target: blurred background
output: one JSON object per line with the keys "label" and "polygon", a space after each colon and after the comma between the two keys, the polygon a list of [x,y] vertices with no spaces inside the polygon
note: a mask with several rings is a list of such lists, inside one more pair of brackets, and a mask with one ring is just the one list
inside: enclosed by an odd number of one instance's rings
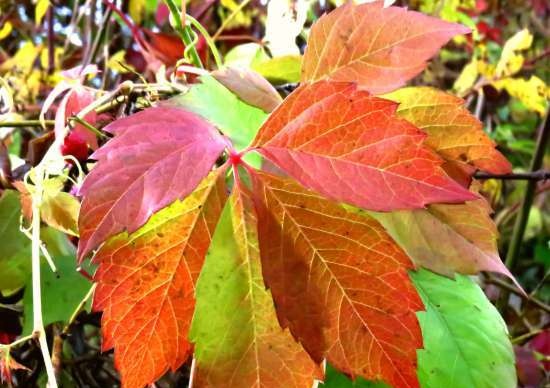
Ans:
{"label": "blurred background", "polygon": [[[490,299],[497,305],[507,324],[516,352],[519,387],[550,387],[550,178],[550,143],[543,137],[548,105],[550,74],[550,2],[546,0],[398,0],[393,3],[471,27],[472,34],[452,40],[413,83],[434,86],[460,96],[484,125],[484,129],[513,164],[514,174],[506,179],[482,179],[482,191],[490,200],[500,235],[499,246],[501,256],[531,298],[525,299],[515,286],[502,279],[484,274],[477,279]],[[48,95],[55,95],[54,86],[67,77],[66,70],[79,66],[97,65],[98,75],[83,82],[95,90],[113,90],[124,81],[158,84],[178,76],[192,78],[186,71],[185,48],[170,23],[168,8],[162,0],[62,0],[17,1],[0,0],[0,191],[9,188],[40,160],[53,140],[51,127],[54,114],[45,112],[45,130],[38,119]],[[214,38],[224,63],[250,67],[271,81],[282,95],[289,94],[299,80],[301,56],[311,23],[343,1],[271,1],[202,0],[186,2],[187,12]],[[69,200],[58,205],[68,214],[65,235],[50,225],[43,231],[50,253],[59,257],[60,281],[46,269],[43,280],[45,316],[49,338],[53,338],[64,365],[60,379],[63,387],[114,387],[120,384],[112,363],[112,353],[100,353],[100,317],[85,310],[71,317],[90,288],[89,280],[74,271],[74,241],[66,238],[76,226],[77,205]],[[7,194],[0,203],[0,343],[8,343],[31,330],[32,299],[27,290],[30,270],[24,260],[30,249],[29,240],[19,232],[19,214],[25,211],[25,202]],[[39,349],[30,342],[11,351],[18,365],[11,373],[0,367],[5,386],[29,387],[44,386],[45,378]],[[139,90],[128,95],[119,108],[128,112],[178,92],[169,88],[158,88],[153,91]],[[68,136],[63,153],[85,161],[91,150],[84,140]],[[158,387],[186,386],[189,364],[177,371],[169,373],[157,383]],[[215,68],[215,59],[200,33],[193,42],[206,68]],[[110,120],[118,111],[106,109],[105,113],[89,119],[97,125]],[[525,228],[517,227],[518,219],[523,220]],[[70,193],[73,187],[63,187],[63,191]]]}

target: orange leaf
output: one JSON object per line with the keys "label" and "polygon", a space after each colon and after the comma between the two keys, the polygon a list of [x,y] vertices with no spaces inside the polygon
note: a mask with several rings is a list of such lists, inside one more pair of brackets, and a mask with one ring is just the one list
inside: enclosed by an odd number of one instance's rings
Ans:
{"label": "orange leaf", "polygon": [[368,209],[384,211],[417,208],[433,202],[461,202],[476,198],[473,194],[447,176],[441,167],[442,161],[435,152],[423,144],[426,134],[408,122],[395,115],[397,103],[372,96],[367,92],[358,90],[356,84],[321,81],[316,83],[299,87],[275,110],[261,128],[253,144],[270,160],[305,186],[335,200],[346,202]]}
{"label": "orange leaf", "polygon": [[204,179],[194,192],[182,201],[177,201],[153,215],[145,225],[130,235],[124,232],[112,237],[100,248],[94,259],[100,265],[93,279],[98,283],[94,298],[93,310],[102,311],[103,351],[115,348],[115,365],[120,373],[125,388],[140,388],[155,381],[170,368],[174,371],[186,360],[191,349],[187,336],[195,304],[194,287],[213,233],[226,197],[224,181],[226,171],[222,169],[214,172]]}
{"label": "orange leaf", "polygon": [[407,274],[414,265],[374,219],[353,214],[289,180],[259,172],[254,177],[256,207],[258,211],[259,238],[264,278],[273,295],[280,321],[283,327],[287,327],[318,363],[325,358],[338,369],[352,376],[383,380],[396,387],[419,387],[416,372],[416,349],[422,347],[422,337],[415,313],[424,307]]}
{"label": "orange leaf", "polygon": [[287,329],[280,329],[271,294],[264,286],[261,267],[257,231],[257,219],[250,193],[240,182],[235,187],[230,198],[230,208],[224,211],[216,232],[197,287],[197,305],[190,337],[195,344],[195,365],[193,387],[232,388],[269,387],[313,387],[314,378],[321,379],[323,374],[320,367],[315,364],[299,343],[298,344]]}
{"label": "orange leaf", "polygon": [[302,71],[302,82],[309,82],[328,78],[336,81],[357,82],[365,89],[377,94],[391,91],[403,85],[426,67],[426,61],[436,54],[441,47],[456,35],[468,33],[470,30],[462,25],[451,23],[398,7],[383,8],[383,1],[368,4],[356,5],[351,1],[322,17],[313,25],[304,57]]}
{"label": "orange leaf", "polygon": [[[463,204],[433,204],[424,209],[418,209],[410,211],[398,211],[387,213],[380,213],[368,212],[383,225],[386,230],[405,251],[416,264],[443,275],[452,276],[456,273],[473,275],[483,271],[491,271],[504,274],[514,281],[521,290],[521,287],[500,259],[497,244],[498,230],[490,216],[492,210],[486,199],[482,197],[474,201],[470,201]],[[476,190],[477,185],[475,181],[472,190]]]}
{"label": "orange leaf", "polygon": [[457,97],[430,87],[410,87],[398,90],[383,97],[400,103],[396,113],[428,134],[425,144],[437,151],[442,157],[456,164],[467,171],[472,170],[471,166],[495,174],[511,173],[511,165],[502,154],[495,149],[495,144],[486,134],[483,130],[481,122],[464,107],[464,101]]}

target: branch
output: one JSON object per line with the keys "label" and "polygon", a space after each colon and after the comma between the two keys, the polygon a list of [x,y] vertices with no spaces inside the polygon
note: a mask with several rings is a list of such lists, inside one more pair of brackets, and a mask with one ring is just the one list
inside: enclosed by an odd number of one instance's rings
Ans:
{"label": "branch", "polygon": [[505,290],[509,293],[515,294],[519,296],[525,300],[535,305],[546,312],[550,314],[550,306],[539,300],[531,296],[524,294],[521,290],[514,286],[502,280],[495,278],[489,275],[485,280],[487,283],[495,285]]}
{"label": "branch", "polygon": [[474,174],[474,178],[479,179],[488,179],[511,180],[517,180],[542,181],[550,179],[550,170],[538,170],[533,172],[523,173],[495,174],[493,174],[479,171]]}
{"label": "branch", "polygon": [[[522,203],[513,230],[505,261],[505,265],[512,270],[519,255],[527,223],[530,210],[535,196],[535,192],[537,184],[537,180],[529,180],[527,185]],[[550,119],[547,111],[545,119],[540,129],[534,155],[529,169],[534,173],[541,168],[544,156],[550,137]],[[504,292],[501,296],[498,302],[498,306],[501,310],[508,305],[509,292]]]}

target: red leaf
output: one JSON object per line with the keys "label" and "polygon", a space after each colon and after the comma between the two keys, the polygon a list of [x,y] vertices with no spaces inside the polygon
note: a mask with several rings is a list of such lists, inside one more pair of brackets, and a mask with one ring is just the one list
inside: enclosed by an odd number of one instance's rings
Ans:
{"label": "red leaf", "polygon": [[306,187],[311,188],[334,200],[346,202],[368,209],[386,211],[390,210],[418,208],[433,202],[461,202],[477,198],[473,194],[447,176],[441,167],[442,161],[436,153],[423,144],[427,134],[396,115],[397,104],[391,101],[372,96],[367,92],[358,90],[356,84],[321,81],[316,83],[299,87],[275,110],[261,128],[253,144],[263,154]]}
{"label": "red leaf", "polygon": [[[93,93],[81,87],[78,87],[68,92],[67,98],[63,100],[62,104],[66,104],[62,108],[62,113],[64,114],[62,127],[67,119],[72,116],[77,114],[93,102],[95,98]],[[94,150],[98,148],[98,142],[95,134],[81,124],[79,123],[75,123],[74,128],[70,133],[75,133],[82,139]],[[83,119],[91,125],[95,125],[98,117],[96,111],[92,111],[85,115]],[[57,114],[56,116],[56,122],[58,119]],[[56,124],[56,130],[58,125]]]}
{"label": "red leaf", "polygon": [[191,347],[187,337],[195,305],[194,288],[213,234],[227,195],[224,183],[225,170],[217,170],[209,175],[190,196],[181,201],[177,201],[154,215],[146,225],[129,235],[124,232],[112,238],[100,248],[94,259],[100,265],[94,278],[97,283],[93,306],[95,311],[102,311],[103,351],[115,348],[115,364],[121,375],[124,388],[140,388],[155,381],[170,368],[175,371],[188,357]]}
{"label": "red leaf", "polygon": [[337,81],[356,82],[366,89],[376,94],[387,92],[396,89],[421,72],[426,66],[426,61],[436,54],[441,47],[456,35],[468,33],[470,30],[462,25],[451,23],[398,7],[383,8],[383,1],[368,4],[356,5],[351,1],[322,17],[312,27],[303,63],[302,82],[309,82],[327,78]]}
{"label": "red leaf", "polygon": [[117,135],[91,156],[99,161],[84,182],[81,191],[84,197],[79,219],[80,240],[78,257],[81,261],[89,252],[114,234],[126,230],[131,233],[144,224],[151,215],[177,199],[186,197],[210,170],[225,146],[225,141],[213,126],[194,114],[176,108],[158,107],[149,109],[116,121],[104,129]]}
{"label": "red leaf", "polygon": [[272,293],[281,325],[289,328],[316,362],[320,362],[325,358],[338,369],[354,377],[359,376],[369,379],[383,380],[396,387],[405,388],[419,386],[416,374],[416,349],[422,347],[422,337],[415,313],[424,307],[407,274],[414,265],[373,218],[358,216],[298,185],[290,180],[259,172],[254,179],[260,249],[264,279]]}
{"label": "red leaf", "polygon": [[77,160],[81,161],[85,161],[88,157],[88,146],[85,141],[79,133],[71,131],[65,138],[63,143],[61,147],[61,152],[63,156],[70,155],[74,156]]}

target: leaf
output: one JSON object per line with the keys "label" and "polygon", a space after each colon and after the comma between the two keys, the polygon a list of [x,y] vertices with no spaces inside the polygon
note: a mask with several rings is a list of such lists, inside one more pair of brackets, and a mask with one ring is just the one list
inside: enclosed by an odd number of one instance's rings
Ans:
{"label": "leaf", "polygon": [[505,89],[511,96],[516,98],[524,104],[526,108],[537,113],[542,117],[545,113],[548,107],[548,101],[550,94],[550,89],[543,80],[533,75],[528,80],[516,78],[507,78],[498,81],[494,81],[492,85],[499,90]]}
{"label": "leaf", "polygon": [[35,25],[38,26],[40,25],[50,5],[48,0],[39,0],[36,2],[35,11]]}
{"label": "leaf", "polygon": [[78,257],[80,261],[92,250],[111,236],[124,230],[132,233],[145,223],[150,216],[175,200],[185,198],[208,173],[225,146],[225,141],[211,125],[195,115],[177,108],[163,107],[151,108],[114,122],[103,129],[114,134],[114,138],[91,156],[99,162],[85,180],[80,191],[83,197],[79,221],[80,239]]}
{"label": "leaf", "polygon": [[2,26],[0,29],[0,40],[2,40],[8,37],[11,33],[13,29],[13,25],[8,21],[6,21]]}
{"label": "leaf", "polygon": [[288,327],[316,362],[326,359],[336,368],[353,377],[360,376],[366,379],[383,380],[400,388],[419,387],[416,375],[416,350],[422,343],[419,326],[414,313],[423,308],[421,302],[408,277],[407,272],[414,265],[374,219],[356,215],[312,192],[304,189],[292,181],[257,171],[254,177],[256,207],[258,212],[259,241],[264,278],[267,286],[271,289],[281,326]]}
{"label": "leaf", "polygon": [[271,84],[259,74],[254,71],[244,68],[227,67],[213,71],[211,74],[215,79],[246,103],[254,107],[258,107],[268,114],[272,111],[282,102],[282,98]]}
{"label": "leaf", "polygon": [[442,277],[425,270],[411,273],[411,277],[426,307],[426,311],[417,313],[422,329],[424,348],[418,351],[418,374],[422,388],[489,388],[493,387],[506,388],[513,388],[517,386],[513,352],[505,324],[495,307],[490,303],[480,288],[466,276],[456,276],[455,280]]}
{"label": "leaf", "polygon": [[[90,289],[92,283],[83,276],[77,272],[75,262],[75,249],[69,256],[53,257],[57,270],[57,274],[52,272],[47,263],[44,260],[41,265],[42,269],[41,274],[41,290],[43,298],[42,315],[45,326],[55,322],[68,322],[71,316]],[[33,328],[33,310],[32,287],[32,279],[29,278],[26,285],[23,302],[24,309],[23,316],[23,330],[22,335],[31,335]]]}
{"label": "leaf", "polygon": [[93,279],[97,284],[93,304],[93,311],[102,311],[103,351],[115,348],[115,364],[122,377],[122,385],[127,388],[140,388],[155,381],[169,369],[176,370],[186,361],[191,350],[187,337],[195,303],[194,286],[200,271],[226,196],[224,181],[226,171],[222,169],[211,173],[184,201],[177,200],[152,216],[146,224],[132,234],[123,232],[111,238],[99,249],[93,261],[100,265]]}
{"label": "leaf", "polygon": [[400,89],[383,97],[400,103],[396,113],[428,134],[425,144],[435,150],[443,158],[456,164],[466,171],[471,170],[470,165],[482,170],[496,174],[511,173],[511,165],[502,154],[495,149],[495,144],[483,131],[482,123],[465,108],[463,100],[452,95],[429,87],[411,87]]}
{"label": "leaf", "polygon": [[0,349],[0,384],[8,383],[6,384],[11,388],[12,378],[12,370],[23,370],[30,371],[30,369],[19,363],[10,355],[9,351],[9,347],[6,349]]}
{"label": "leaf", "polygon": [[194,387],[244,387],[312,387],[314,378],[322,379],[322,372],[287,330],[281,329],[278,323],[270,292],[265,289],[262,276],[257,233],[257,220],[250,193],[238,183],[230,196],[230,205],[226,207],[217,228],[197,286],[197,304],[190,337],[195,344]]}
{"label": "leaf", "polygon": [[473,58],[470,62],[463,67],[461,72],[459,76],[453,84],[453,88],[459,95],[463,96],[471,89],[472,89],[479,76],[478,63],[479,62],[477,59]]}
{"label": "leaf", "polygon": [[[78,228],[77,221],[80,208],[80,202],[71,194],[62,191],[65,179],[58,177],[43,180],[43,193],[40,208],[41,221],[58,230],[74,236],[78,236]],[[23,214],[27,220],[32,220],[32,197],[31,193],[35,193],[35,186],[21,181],[17,181],[12,184],[21,193],[20,200]]]}
{"label": "leaf", "polygon": [[287,55],[285,56],[275,57],[259,62],[252,63],[252,68],[268,80],[275,84],[294,83],[298,83],[300,79],[302,60],[302,55]]}
{"label": "leaf", "polygon": [[533,36],[528,29],[522,29],[514,34],[513,36],[506,41],[503,47],[501,55],[495,69],[495,77],[500,78],[512,75],[518,72],[523,65],[524,59],[522,55],[515,52],[530,48],[533,41]]}
{"label": "leaf", "polygon": [[327,364],[327,368],[325,382],[320,386],[323,388],[391,388],[391,387],[381,382],[377,382],[367,381],[361,378],[359,378],[354,381],[350,380],[348,377],[334,369],[330,364]]}
{"label": "leaf", "polygon": [[0,290],[9,290],[16,289],[24,285],[30,270],[31,263],[30,258],[30,239],[23,234],[20,230],[20,226],[21,208],[18,193],[12,190],[5,190],[0,198],[0,235],[2,239],[0,246]]}
{"label": "leaf", "polygon": [[231,139],[237,149],[242,149],[249,145],[258,129],[265,120],[267,115],[263,110],[249,105],[232,93],[213,77],[209,76],[200,77],[201,83],[193,86],[188,93],[181,95],[169,100],[170,103],[197,114],[209,121],[218,128]]}
{"label": "leaf", "polygon": [[327,78],[335,81],[356,82],[363,88],[375,94],[385,93],[396,89],[421,72],[426,66],[426,61],[436,54],[438,50],[454,36],[469,33],[469,29],[461,25],[447,22],[399,7],[383,8],[382,2],[358,5],[350,1],[328,14],[323,16],[313,25],[304,57],[302,72],[302,82],[311,82]]}
{"label": "leaf", "polygon": [[424,267],[443,275],[451,276],[458,272],[462,274],[476,274],[482,271],[491,271],[501,273],[515,281],[513,276],[502,262],[499,256],[497,243],[498,231],[490,215],[492,209],[483,197],[463,204],[433,204],[424,209],[409,210],[386,213],[367,212],[373,217],[378,220],[397,243],[418,266]]}
{"label": "leaf", "polygon": [[476,197],[447,176],[440,166],[442,161],[433,151],[423,145],[426,135],[411,124],[395,115],[397,104],[391,101],[372,96],[367,92],[358,90],[356,84],[321,81],[316,83],[299,87],[273,112],[261,128],[253,144],[261,153],[302,184],[334,200],[346,202],[368,209],[382,211],[423,207],[426,203],[439,202],[462,202]]}

